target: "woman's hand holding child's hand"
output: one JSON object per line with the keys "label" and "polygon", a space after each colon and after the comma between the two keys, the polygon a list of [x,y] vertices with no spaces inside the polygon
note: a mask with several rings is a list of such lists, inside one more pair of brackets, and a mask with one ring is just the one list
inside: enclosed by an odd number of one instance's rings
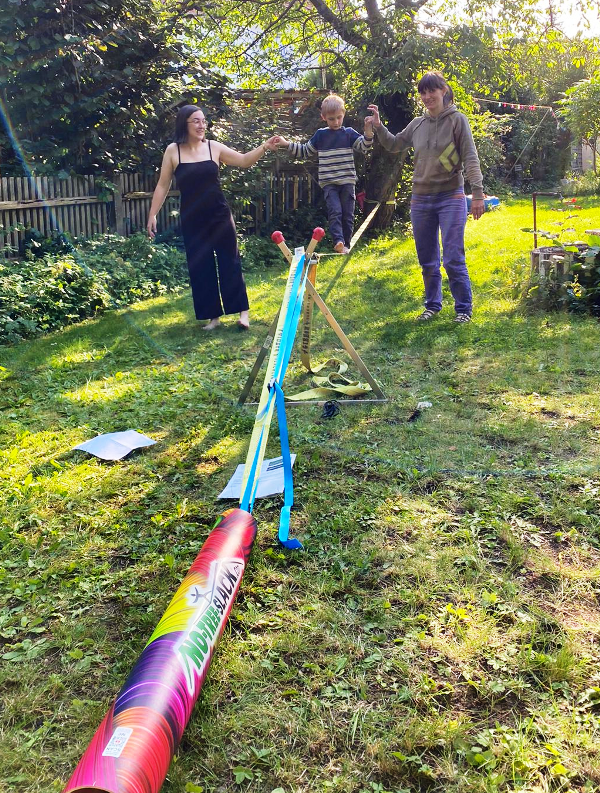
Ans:
{"label": "woman's hand holding child's hand", "polygon": [[264,144],[265,148],[271,151],[275,151],[279,146],[280,136],[275,136],[270,137]]}

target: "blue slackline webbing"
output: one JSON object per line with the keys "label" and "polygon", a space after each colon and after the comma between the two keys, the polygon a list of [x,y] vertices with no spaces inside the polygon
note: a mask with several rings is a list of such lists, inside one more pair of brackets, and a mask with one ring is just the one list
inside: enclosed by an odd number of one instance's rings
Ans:
{"label": "blue slackline webbing", "polygon": [[[282,409],[277,404],[284,468],[284,505],[280,522],[280,537],[286,537],[282,542],[286,547],[295,548],[303,547],[297,540],[288,540],[289,524],[289,515],[293,501],[293,486],[291,470],[291,461],[283,395],[281,388],[293,347],[301,311],[308,269],[305,265],[305,255],[298,261],[282,326],[280,343],[274,368],[272,381],[268,384],[269,392],[267,402],[257,416],[257,420],[267,415],[272,406],[272,402],[276,395],[278,387],[281,392]],[[261,445],[267,427],[265,424],[261,430],[245,489],[239,507],[251,513],[254,504],[258,483],[257,471]],[[281,521],[285,521],[283,514],[287,509],[287,529],[281,529]],[[291,493],[291,500],[288,504]]]}
{"label": "blue slackline webbing", "polygon": [[278,382],[274,381],[273,386],[276,393],[276,404],[280,434],[280,440],[284,473],[284,504],[280,513],[280,521],[278,533],[279,542],[285,547],[292,550],[299,549],[303,547],[300,541],[294,538],[289,538],[289,531],[291,514],[294,498],[292,468],[285,408],[285,400],[283,391]]}

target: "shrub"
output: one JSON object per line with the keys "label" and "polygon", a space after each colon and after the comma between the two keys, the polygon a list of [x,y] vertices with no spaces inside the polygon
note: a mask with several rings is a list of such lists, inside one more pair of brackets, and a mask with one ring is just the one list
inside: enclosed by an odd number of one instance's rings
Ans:
{"label": "shrub", "polygon": [[74,252],[75,248],[71,236],[65,232],[54,230],[49,237],[44,237],[43,233],[32,227],[26,228],[19,246],[19,252],[21,256],[26,256],[29,251],[35,258],[40,258],[49,253],[54,254],[62,254]]}
{"label": "shrub", "polygon": [[571,312],[581,314],[589,313],[600,318],[600,247],[594,246],[574,254],[574,260],[567,275],[561,275],[553,268],[546,277],[535,276],[528,288],[525,295],[526,302],[529,307],[536,310],[554,311],[566,308]]}
{"label": "shrub", "polygon": [[565,179],[561,181],[561,193],[566,196],[591,195],[600,195],[600,174],[596,174],[592,171],[587,171],[583,173],[568,173]]}
{"label": "shrub", "polygon": [[0,343],[10,343],[63,327],[93,316],[99,312],[177,289],[187,283],[187,272],[184,255],[172,248],[154,244],[143,234],[137,234],[127,239],[111,235],[96,238],[85,243],[71,253],[47,253],[38,258],[30,250],[22,260],[0,263]]}
{"label": "shrub", "polygon": [[576,256],[576,260],[573,264],[569,273],[571,280],[566,283],[566,297],[565,301],[567,308],[571,311],[579,313],[590,313],[594,316],[600,317],[600,247],[594,246]]}
{"label": "shrub", "polygon": [[250,236],[245,238],[241,238],[239,242],[240,251],[242,256],[242,266],[244,271],[257,270],[272,267],[280,267],[285,261],[279,249],[271,239],[257,236]]}

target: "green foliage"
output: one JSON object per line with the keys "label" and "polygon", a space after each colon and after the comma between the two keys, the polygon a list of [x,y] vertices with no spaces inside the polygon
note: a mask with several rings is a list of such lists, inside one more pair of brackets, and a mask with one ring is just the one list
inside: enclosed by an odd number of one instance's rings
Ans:
{"label": "green foliage", "polygon": [[600,175],[596,175],[592,170],[581,173],[571,173],[567,172],[566,178],[561,184],[561,192],[566,196],[573,196],[580,195],[584,196],[595,195],[600,195]]}
{"label": "green foliage", "polygon": [[[538,238],[549,240],[553,248],[546,249],[546,255],[552,253],[554,257],[537,272],[532,273],[531,280],[525,293],[525,301],[528,306],[536,310],[553,311],[564,309],[580,314],[588,313],[594,316],[600,316],[600,247],[578,242],[584,235],[589,220],[581,220],[580,213],[586,209],[580,198],[560,198],[555,205],[550,207],[550,211],[565,213],[560,219],[552,221],[552,231],[537,228]],[[533,229],[527,227],[520,230],[529,234],[533,233]]]}
{"label": "green foliage", "polygon": [[[587,79],[580,81],[565,92],[565,98],[561,101],[562,109],[561,113],[573,135],[578,140],[583,139],[595,150],[597,159],[600,154],[600,74]],[[596,174],[598,170],[597,163],[595,169]]]}
{"label": "green foliage", "polygon": [[588,313],[600,318],[600,247],[592,246],[585,253],[577,254],[569,272],[570,279],[566,284],[566,307],[571,311],[578,313]]}
{"label": "green foliage", "polygon": [[[457,328],[444,278],[444,309],[433,326],[414,323],[422,301],[422,279],[411,238],[381,238],[348,258],[324,257],[316,277],[322,296],[391,400],[385,405],[344,406],[333,420],[322,420],[319,408],[289,411],[290,440],[297,454],[292,528],[305,544],[301,553],[282,550],[276,539],[280,497],[257,499],[253,512],[260,527],[236,602],[162,793],[434,793],[507,793],[511,791],[590,793],[598,788],[600,699],[595,620],[600,552],[598,447],[600,327],[592,316],[521,314],[509,281],[514,265],[528,262],[529,238],[514,231],[531,221],[531,204],[521,198],[467,226],[466,245],[476,301],[473,323]],[[0,351],[0,711],[2,780],[10,793],[59,793],[222,510],[218,494],[245,454],[256,411],[235,402],[283,296],[285,277],[275,269],[247,274],[252,316],[249,333],[237,333],[234,317],[214,335],[195,328],[190,295],[161,297]],[[71,449],[95,434],[135,426],[159,442],[114,464]],[[343,350],[323,319],[316,316],[310,347],[317,363]],[[285,388],[307,383],[295,350]],[[416,421],[407,421],[420,399],[433,403]],[[266,451],[279,454],[276,436]]]}
{"label": "green foliage", "polygon": [[99,0],[78,0],[68,3],[37,0],[24,3],[10,2],[10,12],[0,15],[0,69],[4,127],[0,133],[0,146],[3,151],[3,173],[21,174],[31,167],[38,173],[95,173],[154,165],[160,160],[163,141],[171,132],[173,107],[186,91],[195,89],[214,106],[219,105],[224,83],[176,34],[181,10],[158,6],[153,0],[118,0],[109,4]]}
{"label": "green foliage", "polygon": [[325,228],[327,235],[320,244],[323,249],[331,240],[327,227],[327,213],[322,191],[320,191],[320,200],[313,206],[301,206],[296,210],[274,216],[271,220],[271,230],[280,230],[289,242],[289,246],[293,251],[293,248],[302,245],[307,245],[312,235],[314,228],[319,227]]}
{"label": "green foliage", "polygon": [[249,236],[240,238],[239,244],[242,260],[242,266],[244,271],[259,271],[273,267],[281,268],[285,261],[278,247],[269,239],[256,236]]}
{"label": "green foliage", "polygon": [[184,257],[172,248],[152,244],[144,234],[137,234],[127,239],[110,236],[101,237],[87,242],[72,252],[51,252],[56,239],[39,243],[39,247],[47,250],[39,257],[30,251],[24,260],[0,263],[0,343],[10,343],[69,325],[93,316],[103,311],[179,288],[187,279]]}
{"label": "green foliage", "polygon": [[70,234],[54,230],[49,237],[45,237],[41,232],[34,228],[30,227],[25,229],[21,240],[20,249],[20,254],[23,255],[29,253],[37,258],[43,257],[47,254],[59,254],[70,253],[75,250]]}
{"label": "green foliage", "polygon": [[510,130],[510,122],[504,117],[498,117],[488,112],[480,113],[472,113],[467,110],[464,114],[468,117],[479,158],[484,181],[484,186],[487,193],[502,192],[507,188],[502,178],[502,166],[504,162],[505,153],[501,138]]}

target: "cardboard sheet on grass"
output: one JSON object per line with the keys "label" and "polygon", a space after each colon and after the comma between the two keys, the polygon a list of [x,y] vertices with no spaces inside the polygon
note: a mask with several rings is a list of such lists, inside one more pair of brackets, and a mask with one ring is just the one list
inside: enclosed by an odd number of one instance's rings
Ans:
{"label": "cardboard sheet on grass", "polygon": [[[280,457],[264,460],[261,466],[256,493],[256,498],[264,497],[284,492],[284,478],[283,457]],[[239,464],[225,488],[218,496],[219,499],[240,499],[243,477],[245,465]],[[291,453],[290,457],[292,467],[296,458],[296,454]]]}
{"label": "cardboard sheet on grass", "polygon": [[101,434],[90,440],[75,446],[74,449],[85,451],[98,457],[104,460],[120,460],[136,448],[140,448],[156,444],[156,442],[148,437],[134,430],[128,430],[121,432]]}

